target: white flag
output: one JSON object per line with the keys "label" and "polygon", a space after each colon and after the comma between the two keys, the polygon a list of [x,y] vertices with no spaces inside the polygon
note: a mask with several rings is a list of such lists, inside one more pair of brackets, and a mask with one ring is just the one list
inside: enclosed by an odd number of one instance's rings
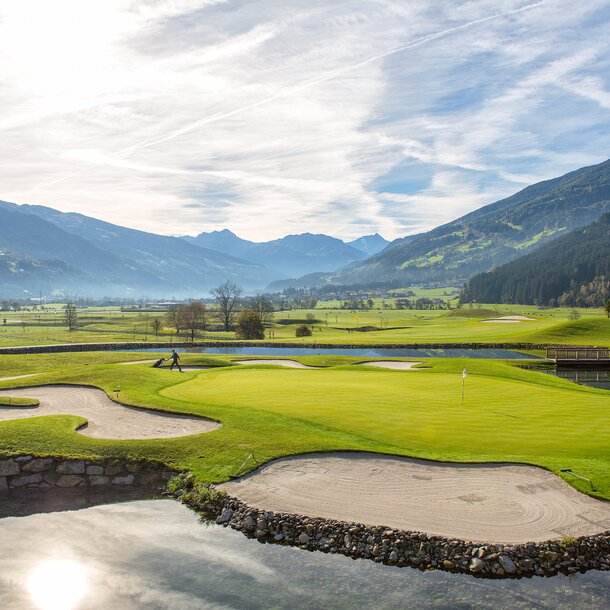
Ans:
{"label": "white flag", "polygon": [[467,376],[467,371],[464,367],[462,375],[462,377],[464,380]]}

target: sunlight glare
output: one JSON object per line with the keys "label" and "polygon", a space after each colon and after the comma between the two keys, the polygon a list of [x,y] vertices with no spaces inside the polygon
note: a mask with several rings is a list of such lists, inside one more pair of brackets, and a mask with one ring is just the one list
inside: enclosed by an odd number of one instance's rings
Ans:
{"label": "sunlight glare", "polygon": [[27,588],[33,602],[39,610],[73,610],[88,591],[88,576],[86,568],[79,562],[68,559],[51,559],[38,564],[30,574],[27,583]]}

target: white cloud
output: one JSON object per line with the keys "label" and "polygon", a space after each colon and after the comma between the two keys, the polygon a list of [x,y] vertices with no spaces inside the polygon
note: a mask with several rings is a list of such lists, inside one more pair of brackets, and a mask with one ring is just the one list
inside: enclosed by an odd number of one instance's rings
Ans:
{"label": "white cloud", "polygon": [[[508,1],[501,6],[491,0],[466,3],[382,0],[365,5],[354,0],[282,2],[267,0],[255,3],[182,0],[146,2],[112,1],[97,3],[0,0],[0,135],[3,147],[0,199],[39,203],[157,232],[180,234],[227,227],[251,239],[273,238],[289,232],[325,232],[347,238],[377,230],[391,238],[436,224],[522,188],[528,181],[555,176],[581,165],[602,160],[607,153],[603,136],[609,136],[607,63],[608,42],[602,33],[609,17],[601,0],[574,5],[566,0],[542,2]],[[596,129],[597,137],[577,136],[586,129]],[[597,109],[577,113],[584,101]]]}

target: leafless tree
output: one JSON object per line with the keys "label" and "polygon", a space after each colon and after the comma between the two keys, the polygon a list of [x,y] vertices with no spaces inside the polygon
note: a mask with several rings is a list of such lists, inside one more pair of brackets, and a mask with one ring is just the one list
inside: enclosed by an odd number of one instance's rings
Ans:
{"label": "leafless tree", "polygon": [[201,301],[192,301],[184,305],[180,306],[182,322],[184,327],[189,331],[191,341],[194,341],[198,331],[205,330],[206,324],[206,309],[204,303]]}
{"label": "leafless tree", "polygon": [[225,331],[229,331],[234,324],[240,307],[241,296],[243,291],[241,287],[231,281],[227,281],[211,291],[218,305],[220,319]]}
{"label": "leafless tree", "polygon": [[183,326],[182,313],[181,308],[177,305],[171,305],[168,309],[166,316],[168,326],[170,326],[175,329],[177,336]]}
{"label": "leafless tree", "polygon": [[157,318],[154,318],[151,323],[153,334],[154,332],[155,337],[158,337],[159,334],[162,329],[163,326],[161,320]]}
{"label": "leafless tree", "polygon": [[264,295],[257,295],[249,299],[249,309],[256,312],[260,317],[263,323],[266,324],[272,320],[274,313],[274,309],[273,304],[270,298]]}
{"label": "leafless tree", "polygon": [[64,321],[69,331],[73,331],[75,329],[78,319],[78,314],[76,305],[72,302],[68,302],[65,306],[64,311]]}

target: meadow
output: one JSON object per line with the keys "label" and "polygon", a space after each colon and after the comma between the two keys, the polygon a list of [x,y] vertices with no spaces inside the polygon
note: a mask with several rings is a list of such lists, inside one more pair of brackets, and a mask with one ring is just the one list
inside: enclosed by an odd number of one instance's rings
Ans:
{"label": "meadow", "polygon": [[[358,344],[479,343],[557,343],[610,346],[610,321],[602,310],[588,309],[571,310],[566,308],[542,309],[533,306],[511,305],[483,305],[450,310],[407,310],[387,309],[395,302],[386,300],[384,310],[379,299],[374,309],[357,311],[338,308],[339,302],[321,303],[314,309],[298,309],[275,312],[265,340],[273,342]],[[158,319],[165,323],[164,313],[139,311],[122,312],[117,308],[85,308],[79,311],[78,328],[71,332],[63,325],[62,310],[58,307],[42,311],[1,312],[0,317],[0,346],[106,342],[153,341],[168,342],[187,339],[165,325],[157,336],[152,331],[152,320]],[[198,340],[234,340],[234,333],[214,330],[198,332]],[[313,331],[311,337],[295,338],[295,328],[305,322]],[[507,315],[523,316],[530,319],[507,323],[490,320]],[[210,321],[214,324],[215,311],[210,309]]]}
{"label": "meadow", "polygon": [[[0,423],[0,453],[97,457],[115,456],[161,461],[171,466],[192,471],[199,481],[220,482],[233,475],[251,452],[259,464],[283,456],[318,451],[355,450],[460,462],[517,462],[541,466],[554,472],[578,489],[600,498],[610,499],[610,414],[607,391],[583,387],[537,371],[521,369],[512,362],[431,358],[414,371],[392,371],[359,366],[360,358],[331,356],[298,358],[301,362],[325,368],[301,370],[276,367],[234,365],[230,356],[184,355],[183,364],[210,364],[212,369],[179,373],[143,365],[124,366],[119,362],[143,358],[141,354],[83,353],[19,356],[1,356],[2,376],[43,373],[37,377],[0,383],[0,388],[59,383],[96,385],[125,404],[206,416],[224,424],[214,432],[175,439],[132,441],[115,441],[87,438],[74,430],[85,421],[75,416],[48,416]],[[587,484],[563,472],[567,468],[594,481],[595,492]],[[465,401],[461,402],[462,371],[468,369],[465,385]]]}

